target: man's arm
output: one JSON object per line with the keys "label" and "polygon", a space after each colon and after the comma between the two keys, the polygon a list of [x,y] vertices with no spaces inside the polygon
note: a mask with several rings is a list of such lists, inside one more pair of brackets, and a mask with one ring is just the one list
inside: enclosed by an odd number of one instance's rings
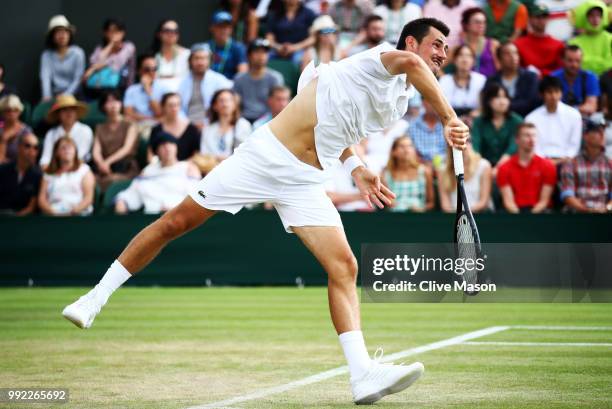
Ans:
{"label": "man's arm", "polygon": [[448,102],[443,93],[436,78],[423,59],[416,54],[409,51],[394,50],[381,54],[381,60],[388,72],[392,75],[406,74],[408,80],[432,106],[438,115],[444,127],[444,135],[448,143],[455,148],[463,150],[469,133],[469,128],[461,121],[457,117],[456,113]]}
{"label": "man's arm", "polygon": [[551,198],[554,189],[554,185],[543,185],[540,194],[539,199],[535,206],[531,210],[532,213],[540,213],[547,208]]}
{"label": "man's arm", "polygon": [[511,186],[508,185],[500,187],[500,192],[502,197],[502,201],[505,208],[509,213],[519,213],[519,209],[514,199],[514,197]]}

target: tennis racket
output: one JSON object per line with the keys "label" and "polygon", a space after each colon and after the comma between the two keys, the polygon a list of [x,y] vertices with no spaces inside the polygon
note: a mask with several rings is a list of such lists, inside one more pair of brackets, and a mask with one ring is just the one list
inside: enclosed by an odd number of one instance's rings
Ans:
{"label": "tennis racket", "polygon": [[457,259],[461,258],[465,260],[470,259],[474,260],[472,264],[474,268],[463,268],[461,275],[456,267],[455,274],[460,277],[465,284],[464,294],[469,295],[476,295],[478,286],[473,286],[479,283],[478,271],[476,268],[476,259],[482,257],[482,249],[478,230],[465,193],[464,182],[464,169],[462,151],[453,148],[453,159],[457,185],[457,193],[456,216],[454,230],[454,235],[455,255]]}

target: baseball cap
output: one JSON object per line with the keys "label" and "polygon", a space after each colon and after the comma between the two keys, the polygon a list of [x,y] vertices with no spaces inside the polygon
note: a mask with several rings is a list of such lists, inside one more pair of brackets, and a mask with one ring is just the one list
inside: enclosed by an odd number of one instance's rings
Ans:
{"label": "baseball cap", "polygon": [[249,44],[247,52],[250,53],[255,50],[260,49],[270,50],[271,46],[270,42],[266,39],[261,38],[257,38]]}
{"label": "baseball cap", "polygon": [[538,4],[534,5],[531,11],[531,15],[535,17],[542,16],[549,16],[550,13],[548,8],[544,5],[543,5]]}
{"label": "baseball cap", "polygon": [[171,143],[178,144],[178,140],[172,135],[164,131],[161,131],[151,136],[150,140],[150,144],[152,149],[155,154],[157,149],[161,144],[166,143]]}
{"label": "baseball cap", "polygon": [[212,20],[212,24],[231,24],[233,19],[232,20],[232,16],[229,12],[223,11],[218,11],[213,15]]}
{"label": "baseball cap", "polygon": [[600,115],[595,114],[588,118],[583,121],[583,133],[589,132],[595,130],[603,130],[606,126],[606,121],[602,114]]}

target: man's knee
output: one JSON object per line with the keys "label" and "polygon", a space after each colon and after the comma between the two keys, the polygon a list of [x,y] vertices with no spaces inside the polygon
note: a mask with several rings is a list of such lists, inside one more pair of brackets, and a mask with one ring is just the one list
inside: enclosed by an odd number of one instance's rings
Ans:
{"label": "man's knee", "polygon": [[179,213],[175,212],[168,212],[159,219],[158,221],[161,234],[165,239],[170,240],[176,238],[195,227],[196,226],[192,226],[187,217]]}
{"label": "man's knee", "polygon": [[355,284],[358,271],[358,264],[356,259],[352,252],[348,251],[336,256],[330,267],[328,273],[329,279],[335,282],[346,284],[347,283]]}

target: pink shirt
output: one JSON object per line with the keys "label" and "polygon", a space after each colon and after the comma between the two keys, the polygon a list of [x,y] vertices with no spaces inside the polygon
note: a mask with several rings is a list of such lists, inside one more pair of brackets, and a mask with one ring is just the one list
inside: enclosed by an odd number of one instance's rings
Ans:
{"label": "pink shirt", "polygon": [[461,23],[461,14],[467,9],[478,5],[472,0],[461,0],[457,6],[450,8],[442,3],[442,0],[429,0],[425,5],[423,9],[423,16],[436,18],[444,22],[450,29],[450,33],[448,37],[448,43],[450,48],[454,47],[460,44],[462,28]]}

